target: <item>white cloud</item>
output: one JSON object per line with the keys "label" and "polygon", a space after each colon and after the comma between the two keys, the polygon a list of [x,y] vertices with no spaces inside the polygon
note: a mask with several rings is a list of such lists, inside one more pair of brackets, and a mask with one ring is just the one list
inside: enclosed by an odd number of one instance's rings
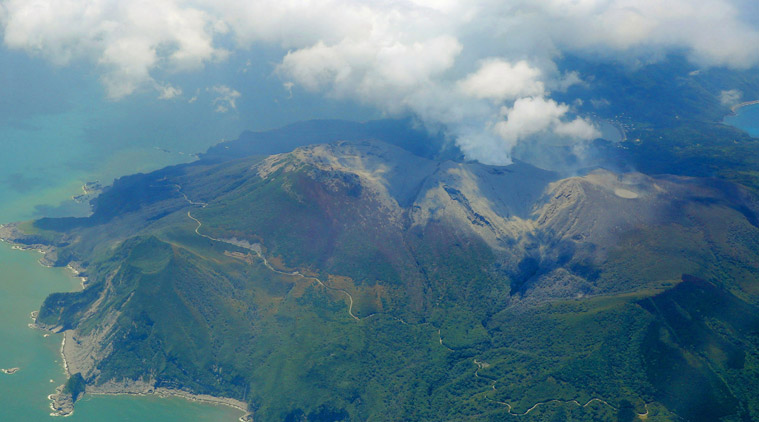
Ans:
{"label": "white cloud", "polygon": [[241,93],[225,85],[218,85],[207,89],[207,91],[214,93],[218,95],[212,100],[212,103],[215,107],[215,112],[221,113],[225,113],[231,110],[236,110],[236,100],[241,97]]}
{"label": "white cloud", "polygon": [[429,88],[434,82],[435,77],[451,67],[461,48],[460,44],[452,37],[439,37],[407,44],[391,39],[382,41],[366,40],[345,40],[336,45],[329,46],[319,41],[314,46],[287,53],[277,71],[284,77],[310,90],[326,90],[332,95],[339,98],[358,98],[366,102],[386,109],[391,112],[400,112],[406,109],[408,96],[418,90]]}
{"label": "white cloud", "polygon": [[223,58],[227,52],[214,45],[214,35],[224,31],[221,21],[208,13],[178,0],[5,0],[2,4],[4,11],[2,18],[5,45],[11,48],[23,49],[46,58],[55,64],[64,65],[75,59],[90,60],[102,69],[102,79],[110,98],[117,99],[130,94],[142,87],[155,86],[150,73],[159,68],[174,71],[197,69],[206,62]]}
{"label": "white cloud", "polygon": [[471,74],[459,82],[459,86],[466,95],[481,99],[490,99],[499,101],[510,100],[522,97],[540,95],[545,94],[545,86],[542,80],[542,70],[531,66],[524,60],[512,64],[501,59],[490,59],[484,61],[477,72]]}
{"label": "white cloud", "polygon": [[173,86],[169,84],[162,85],[158,84],[156,87],[160,94],[159,93],[158,99],[165,100],[169,100],[178,97],[182,95],[182,89]]}
{"label": "white cloud", "polygon": [[593,123],[586,119],[577,117],[573,120],[565,122],[563,121],[557,122],[553,133],[570,138],[584,141],[596,139],[600,137],[601,133],[597,127]]}
{"label": "white cloud", "polygon": [[503,107],[502,112],[506,119],[495,124],[495,132],[505,140],[509,148],[515,146],[517,142],[533,135],[543,132],[551,131],[561,136],[582,140],[589,140],[600,136],[600,132],[589,122],[580,118],[569,121],[564,119],[569,110],[568,105],[560,104],[553,100],[540,97],[525,97],[515,101],[512,108]]}
{"label": "white cloud", "polygon": [[731,106],[739,103],[743,95],[742,91],[735,89],[725,90],[721,91],[720,98],[722,104],[724,105]]}
{"label": "white cloud", "polygon": [[532,18],[551,23],[546,26],[555,45],[560,48],[614,51],[654,50],[685,49],[694,61],[706,65],[725,65],[743,68],[759,64],[759,50],[754,46],[759,45],[758,17],[754,6],[753,13],[745,13],[748,9],[741,0],[567,0],[534,0],[537,15]]}
{"label": "white cloud", "polygon": [[[323,0],[317,1],[221,0],[0,0],[0,22],[6,47],[25,50],[62,66],[74,60],[87,60],[97,66],[109,96],[115,100],[144,88],[158,89],[160,98],[173,95],[156,82],[153,75],[192,70],[227,56],[230,41],[239,55],[262,43],[278,46],[287,50],[275,68],[288,92],[296,85],[334,97],[353,99],[391,113],[412,113],[430,127],[441,128],[451,135],[471,158],[501,163],[509,163],[511,147],[537,133],[586,140],[597,134],[586,120],[568,117],[570,107],[550,99],[550,91],[562,91],[589,75],[559,72],[554,60],[566,51],[611,59],[620,57],[648,59],[669,51],[685,51],[694,62],[703,66],[723,65],[743,68],[759,64],[759,9],[749,0],[421,0]],[[233,109],[241,93],[220,85],[210,90],[219,96],[212,102],[219,113]]]}
{"label": "white cloud", "polygon": [[288,92],[288,96],[287,98],[289,99],[293,97],[293,91],[294,83],[292,82],[284,82],[283,84],[283,88]]}

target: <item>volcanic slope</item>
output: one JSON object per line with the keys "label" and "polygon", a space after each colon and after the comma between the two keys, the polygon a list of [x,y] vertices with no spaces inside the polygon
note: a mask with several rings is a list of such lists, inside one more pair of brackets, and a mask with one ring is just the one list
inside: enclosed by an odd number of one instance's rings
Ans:
{"label": "volcanic slope", "polygon": [[712,180],[595,171],[585,176],[559,180],[555,174],[519,162],[505,167],[428,159],[379,141],[354,141],[308,146],[278,155],[180,166],[120,179],[93,202],[94,214],[86,219],[46,219],[3,228],[4,236],[20,244],[55,246],[45,257],[49,263],[86,268],[87,284],[82,292],[50,295],[36,320],[41,327],[68,333],[65,350],[70,372],[82,374],[89,392],[140,391],[169,388],[248,401],[257,420],[503,420],[517,415],[524,420],[631,420],[641,414],[651,420],[747,420],[759,418],[759,339],[759,235],[756,198],[739,186]]}

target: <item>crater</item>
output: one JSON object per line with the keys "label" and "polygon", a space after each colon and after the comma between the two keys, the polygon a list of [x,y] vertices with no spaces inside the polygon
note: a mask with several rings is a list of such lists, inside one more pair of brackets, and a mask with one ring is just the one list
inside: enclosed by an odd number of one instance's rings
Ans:
{"label": "crater", "polygon": [[615,188],[614,191],[615,195],[622,198],[629,199],[633,199],[638,198],[638,194],[632,191],[625,189],[619,188]]}

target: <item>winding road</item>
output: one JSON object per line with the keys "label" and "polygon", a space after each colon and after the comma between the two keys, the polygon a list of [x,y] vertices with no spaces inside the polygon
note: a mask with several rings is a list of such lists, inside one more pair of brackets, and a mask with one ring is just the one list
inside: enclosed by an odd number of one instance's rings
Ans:
{"label": "winding road", "polygon": [[[344,293],[349,300],[348,313],[355,321],[362,321],[352,311],[354,301],[352,295],[344,289],[335,288],[327,285],[317,277],[307,276],[298,271],[286,272],[274,268],[263,254],[261,245],[257,243],[251,244],[233,239],[220,239],[201,233],[202,222],[191,214],[188,209],[187,216],[197,224],[195,231],[197,235],[216,242],[225,243],[236,247],[240,247],[254,252],[262,262],[266,268],[275,273],[282,275],[299,277],[305,280],[312,280],[325,289]],[[506,406],[509,414],[513,416],[525,416],[539,407],[553,403],[571,403],[584,408],[595,402],[599,402],[617,411],[617,409],[606,401],[599,398],[591,398],[587,403],[583,404],[576,400],[568,400],[554,399],[536,403],[523,413],[512,412],[512,405],[506,402],[497,401],[485,396],[486,400]],[[192,201],[182,192],[180,184],[175,187],[188,203],[195,206],[206,207],[208,203]],[[479,378],[490,379],[479,376],[479,371],[489,365],[474,358],[473,363],[478,366],[473,376]],[[441,329],[437,329],[439,344],[449,351],[453,351],[443,343]],[[644,419],[648,416],[648,402],[645,406],[646,412],[642,414],[637,414],[639,418]],[[388,316],[406,325],[412,325],[400,318],[390,315]],[[495,392],[497,380],[492,380],[491,389]],[[378,314],[372,314],[363,318],[370,318]],[[430,324],[426,322],[421,325]]]}
{"label": "winding road", "polygon": [[[509,414],[513,416],[524,416],[528,414],[541,406],[547,405],[553,403],[570,404],[568,403],[574,404],[579,407],[585,408],[594,402],[598,402],[607,406],[613,410],[618,410],[617,408],[601,398],[592,398],[584,404],[581,404],[577,399],[569,400],[553,399],[540,402],[535,404],[523,413],[516,413],[512,411],[512,405],[506,402],[498,401],[485,396],[486,399],[492,402],[506,406]],[[474,374],[476,378],[488,379],[492,382],[491,386],[493,391],[496,391],[496,385],[497,381],[484,377],[480,377],[479,371],[489,366],[486,362],[479,361],[475,358],[472,362],[478,367]],[[645,413],[635,413],[641,420],[645,420],[649,414],[648,403],[644,403]]]}
{"label": "winding road", "polygon": [[[200,236],[213,241],[229,244],[233,246],[240,247],[253,251],[260,258],[267,269],[278,274],[289,276],[295,276],[307,280],[312,280],[328,290],[336,291],[345,294],[349,301],[348,314],[355,320],[359,321],[362,320],[352,312],[354,301],[352,295],[344,289],[335,288],[327,285],[318,278],[311,276],[306,276],[298,271],[290,272],[281,271],[270,265],[267,259],[263,254],[261,245],[257,243],[252,245],[232,239],[223,239],[211,237],[200,232],[202,226],[202,222],[192,215],[188,209],[187,216],[194,221],[198,225],[195,229],[195,233]],[[202,208],[206,207],[208,203],[192,201],[182,190],[181,185],[174,184],[178,191],[190,205],[200,206]]]}
{"label": "winding road", "polygon": [[[336,291],[345,294],[349,301],[348,314],[355,320],[360,321],[361,319],[352,312],[354,301],[350,293],[343,289],[335,288],[327,285],[317,277],[307,276],[298,271],[288,272],[282,271],[275,268],[268,262],[267,258],[263,255],[261,245],[257,243],[252,245],[247,245],[242,242],[236,241],[233,239],[221,239],[212,237],[204,234],[199,231],[202,226],[202,222],[193,216],[188,209],[187,216],[198,224],[195,229],[195,233],[200,236],[216,242],[226,243],[233,246],[240,247],[253,251],[262,261],[265,267],[271,271],[282,275],[299,277],[306,280],[311,280],[328,290]],[[200,205],[197,203],[189,202],[194,205]],[[189,200],[185,195],[185,199]]]}

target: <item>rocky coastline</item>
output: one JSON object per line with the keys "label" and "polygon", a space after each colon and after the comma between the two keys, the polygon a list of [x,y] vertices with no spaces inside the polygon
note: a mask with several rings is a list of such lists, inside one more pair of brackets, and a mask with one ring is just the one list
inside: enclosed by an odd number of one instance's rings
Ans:
{"label": "rocky coastline", "polygon": [[[62,327],[49,327],[36,321],[39,311],[32,311],[31,316],[33,323],[29,324],[31,328],[63,334],[60,352],[62,357],[64,370],[70,381],[57,387],[54,393],[49,395],[51,416],[67,417],[73,415],[75,402],[84,394],[99,395],[127,395],[142,396],[153,395],[164,398],[175,397],[202,403],[232,407],[244,413],[239,419],[240,422],[253,422],[253,416],[248,410],[248,403],[235,399],[194,393],[184,390],[155,387],[155,380],[140,380],[110,381],[97,385],[85,383],[83,391],[79,392],[71,389],[69,385],[73,376],[82,379],[79,370],[93,367],[95,361],[89,352],[95,349],[91,347],[82,347],[81,343],[97,339],[77,339],[75,330],[61,331]],[[21,231],[16,223],[0,225],[0,241],[8,243],[16,250],[35,251],[43,255],[38,262],[45,267],[65,266],[82,280],[82,289],[87,287],[86,267],[76,260],[64,263],[58,262],[56,246],[43,243],[34,236],[30,236]],[[16,373],[20,368],[1,369],[3,373],[10,375]]]}
{"label": "rocky coastline", "polygon": [[86,390],[87,394],[96,395],[122,395],[145,396],[151,395],[163,398],[177,397],[190,401],[216,405],[222,405],[234,408],[245,413],[239,420],[243,422],[253,422],[253,417],[248,411],[248,404],[239,400],[202,394],[195,394],[186,390],[172,389],[160,387],[156,388],[154,380],[127,380],[120,382],[109,381],[100,385],[94,386],[88,385]]}
{"label": "rocky coastline", "polygon": [[8,243],[16,250],[33,251],[43,254],[42,258],[38,261],[43,267],[54,267],[58,258],[55,246],[41,242],[40,240],[26,234],[21,231],[15,222],[10,224],[4,224],[0,225],[0,241]]}
{"label": "rocky coastline", "polygon": [[[191,401],[207,404],[220,405],[231,407],[245,413],[239,418],[239,422],[253,422],[253,416],[248,410],[248,404],[237,399],[201,394],[196,394],[186,390],[155,387],[155,379],[141,380],[107,381],[101,384],[85,384],[82,393],[78,392],[73,388],[66,388],[69,383],[59,386],[54,394],[47,396],[51,401],[50,406],[52,410],[51,416],[70,416],[74,411],[74,405],[83,394],[95,395],[110,395],[155,396],[163,398],[176,397]],[[80,361],[82,357],[74,351],[74,347],[67,347],[67,339],[70,346],[76,342],[72,331],[65,331],[61,347],[64,370],[70,379],[78,377],[83,380],[80,372],[72,373],[72,369],[79,369],[93,362]]]}
{"label": "rocky coastline", "polygon": [[94,181],[90,182],[86,182],[81,188],[82,190],[82,194],[72,196],[72,200],[78,203],[87,203],[98,196],[102,192],[104,188],[102,184],[98,181]]}
{"label": "rocky coastline", "polygon": [[56,392],[48,396],[48,399],[51,400],[50,407],[52,411],[51,416],[60,416],[64,417],[71,416],[74,412],[74,400],[72,394],[65,392],[65,385],[62,385],[56,388]]}

